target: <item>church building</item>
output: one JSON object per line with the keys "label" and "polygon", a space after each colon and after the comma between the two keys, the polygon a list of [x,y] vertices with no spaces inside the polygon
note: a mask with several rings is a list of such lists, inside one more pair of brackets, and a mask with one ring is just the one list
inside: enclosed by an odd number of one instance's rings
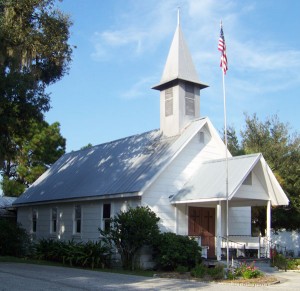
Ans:
{"label": "church building", "polygon": [[[228,162],[228,193],[226,189],[226,147],[209,118],[201,116],[201,90],[209,90],[208,85],[200,81],[180,26],[178,22],[161,79],[152,89],[159,91],[160,105],[160,129],[131,136],[85,149],[65,154],[26,190],[13,204],[17,209],[17,219],[31,235],[33,239],[48,238],[63,240],[94,241],[99,238],[99,227],[104,229],[109,227],[108,219],[120,211],[126,211],[129,207],[148,206],[160,217],[160,227],[162,231],[195,237],[201,246],[205,257],[216,257],[219,261],[226,253],[227,209],[229,238],[241,255],[247,248],[258,249],[258,255],[268,254],[268,248],[251,235],[251,206],[267,206],[267,221],[266,242],[271,234],[271,206],[287,205],[289,201],[261,153],[234,157],[227,150]],[[140,265],[147,267],[147,260],[145,256]]]}

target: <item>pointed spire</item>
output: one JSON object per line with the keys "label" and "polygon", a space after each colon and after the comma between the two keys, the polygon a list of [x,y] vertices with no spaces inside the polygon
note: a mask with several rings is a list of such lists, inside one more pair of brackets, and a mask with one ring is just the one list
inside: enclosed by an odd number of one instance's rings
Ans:
{"label": "pointed spire", "polygon": [[208,85],[201,83],[197,73],[191,56],[188,48],[185,41],[182,31],[180,27],[180,10],[178,7],[178,17],[177,26],[170,49],[161,80],[159,84],[153,87],[153,89],[160,90],[166,86],[171,82],[181,80],[188,81],[194,83],[200,87],[200,89],[208,87]]}

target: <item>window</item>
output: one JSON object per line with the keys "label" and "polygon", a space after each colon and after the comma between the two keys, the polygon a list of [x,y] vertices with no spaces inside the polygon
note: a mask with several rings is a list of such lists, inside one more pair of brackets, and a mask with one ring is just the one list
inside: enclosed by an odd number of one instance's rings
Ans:
{"label": "window", "polygon": [[75,205],[75,209],[74,226],[74,233],[81,233],[81,205]]}
{"label": "window", "polygon": [[111,209],[111,204],[103,204],[103,227],[104,231],[108,231],[110,228]]}
{"label": "window", "polygon": [[169,88],[165,90],[165,115],[166,117],[169,116],[173,115],[173,88]]}
{"label": "window", "polygon": [[245,185],[250,185],[251,187],[252,183],[252,173],[251,171],[243,182],[242,184]]}
{"label": "window", "polygon": [[32,232],[35,233],[36,233],[37,227],[37,211],[38,210],[34,209],[32,211]]}
{"label": "window", "polygon": [[190,115],[194,116],[195,114],[195,100],[194,85],[190,84],[191,83],[186,83],[185,86],[185,113],[186,115]]}
{"label": "window", "polygon": [[51,210],[51,233],[56,233],[57,231],[57,208],[55,207],[54,206]]}

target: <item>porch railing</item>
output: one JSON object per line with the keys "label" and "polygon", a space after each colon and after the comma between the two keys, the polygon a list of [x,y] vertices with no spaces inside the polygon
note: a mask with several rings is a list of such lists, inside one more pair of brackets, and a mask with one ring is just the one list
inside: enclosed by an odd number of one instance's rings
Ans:
{"label": "porch railing", "polygon": [[[238,235],[230,235],[228,241],[229,255],[230,259],[233,258],[235,259],[240,258],[271,258],[273,257],[275,249],[277,253],[281,253],[286,256],[286,247],[276,243],[266,237],[258,236],[258,237]],[[227,239],[224,237],[217,237],[213,236],[205,238],[205,244],[202,243],[203,241],[200,236],[193,236],[202,248],[202,253],[205,258],[206,256],[210,245],[214,245],[215,249],[217,248],[217,239],[219,238],[221,241],[221,258],[226,258],[227,250]]]}

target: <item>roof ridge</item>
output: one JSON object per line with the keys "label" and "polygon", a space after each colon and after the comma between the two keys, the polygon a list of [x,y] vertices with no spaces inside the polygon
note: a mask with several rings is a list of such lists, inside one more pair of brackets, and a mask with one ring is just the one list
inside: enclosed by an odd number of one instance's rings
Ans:
{"label": "roof ridge", "polygon": [[[254,153],[252,154],[248,154],[237,156],[228,157],[228,160],[234,160],[246,158],[250,157],[254,157],[257,156],[257,157],[261,155],[261,153]],[[226,161],[226,158],[222,158],[218,159],[215,159],[204,161],[203,164],[218,162],[221,162]]]}
{"label": "roof ridge", "polygon": [[85,148],[76,150],[66,153],[66,155],[69,154],[77,153],[83,151],[90,150],[94,148],[110,144],[114,144],[113,143],[128,139],[135,137],[144,135],[148,134],[152,132],[158,131],[161,129],[154,129],[141,133],[135,134],[125,137],[119,138],[115,140],[113,140],[106,142],[94,145],[90,147]]}

